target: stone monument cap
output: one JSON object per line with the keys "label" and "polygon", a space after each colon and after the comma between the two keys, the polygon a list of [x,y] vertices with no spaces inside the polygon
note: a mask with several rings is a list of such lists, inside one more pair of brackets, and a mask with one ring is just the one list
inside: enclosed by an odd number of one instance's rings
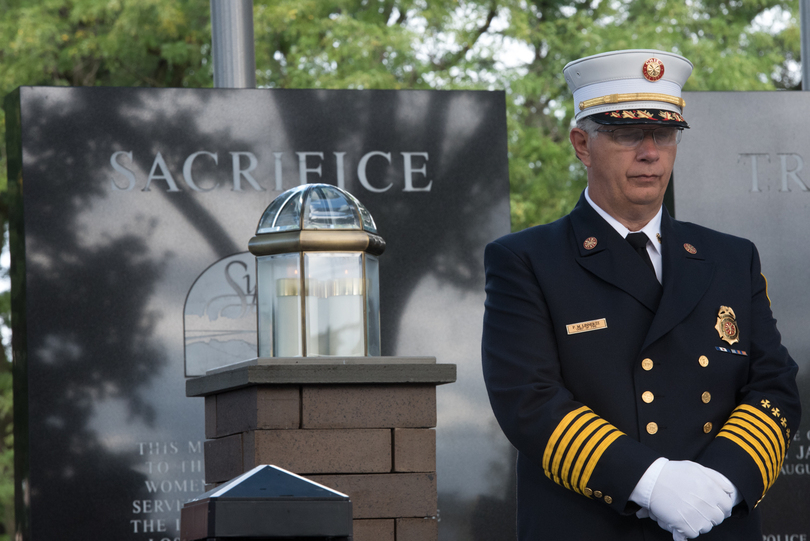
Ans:
{"label": "stone monument cap", "polygon": [[347,538],[352,535],[352,508],[349,496],[273,465],[260,465],[234,479],[187,502],[181,510],[181,538],[185,541],[192,541],[212,538],[271,539],[295,537],[318,538]]}
{"label": "stone monument cap", "polygon": [[435,357],[376,357],[326,357],[256,358],[209,370],[204,376],[186,380],[186,397],[199,397],[256,385],[329,385],[362,384],[416,384],[439,385],[456,382],[457,366],[453,364],[438,364]]}

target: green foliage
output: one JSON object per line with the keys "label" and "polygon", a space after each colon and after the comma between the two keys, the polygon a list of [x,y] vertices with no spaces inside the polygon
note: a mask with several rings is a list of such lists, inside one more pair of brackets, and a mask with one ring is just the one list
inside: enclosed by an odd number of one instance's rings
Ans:
{"label": "green foliage", "polygon": [[254,21],[256,39],[257,85],[277,88],[451,88],[458,84],[467,87],[476,85],[463,75],[467,69],[480,70],[482,57],[467,55],[497,13],[496,2],[463,2],[448,0],[430,2],[382,0],[279,0],[275,1],[255,0]]}
{"label": "green foliage", "polygon": [[197,9],[198,3],[190,0],[161,1],[155,0],[126,1],[74,0],[47,0],[36,2],[6,0],[8,6],[0,19],[0,34],[7,38],[0,43],[2,66],[0,70],[0,89],[6,92],[20,85],[201,86],[210,82],[210,73],[201,62],[204,56],[202,45],[210,41],[208,11]]}
{"label": "green foliage", "polygon": [[[798,0],[253,0],[258,86],[271,88],[506,89],[513,230],[554,220],[572,209],[587,180],[567,141],[574,110],[562,72],[565,63],[584,56],[621,48],[654,48],[683,54],[696,65],[685,90],[765,90],[798,88],[795,64],[799,58]],[[22,85],[75,85],[209,87],[213,83],[208,2],[191,0],[0,0],[0,96]],[[0,516],[9,531],[12,525],[11,386],[10,366],[0,347],[0,497]],[[0,192],[6,188],[5,146],[0,145]],[[9,323],[8,293],[0,294],[0,319]],[[0,135],[5,133],[5,118],[0,112]],[[4,200],[0,212],[6,217]]]}

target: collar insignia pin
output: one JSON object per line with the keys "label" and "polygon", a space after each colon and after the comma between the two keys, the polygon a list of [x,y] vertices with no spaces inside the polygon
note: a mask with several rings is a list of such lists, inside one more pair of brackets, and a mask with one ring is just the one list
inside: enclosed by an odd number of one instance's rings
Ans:
{"label": "collar insignia pin", "polygon": [[591,250],[596,247],[597,243],[597,239],[594,237],[589,237],[584,241],[583,245],[585,249],[590,250]]}
{"label": "collar insignia pin", "polygon": [[736,320],[735,312],[729,307],[721,306],[719,310],[715,327],[721,339],[730,345],[739,342],[739,329]]}
{"label": "collar insignia pin", "polygon": [[656,233],[656,237],[660,245],[662,242],[662,237],[660,233]]}

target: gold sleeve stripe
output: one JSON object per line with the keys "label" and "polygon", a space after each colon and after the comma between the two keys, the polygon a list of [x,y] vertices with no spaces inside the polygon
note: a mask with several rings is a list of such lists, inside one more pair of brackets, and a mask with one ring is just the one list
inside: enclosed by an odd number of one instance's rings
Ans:
{"label": "gold sleeve stripe", "polygon": [[553,432],[548,441],[544,452],[543,461],[543,468],[548,472],[553,451],[560,437],[573,421],[577,417],[581,414],[590,411],[590,409],[584,406],[570,412],[562,419]]}
{"label": "gold sleeve stripe", "polygon": [[[771,441],[769,446],[765,450],[768,454],[770,466],[769,471],[772,472],[770,478],[770,485],[766,489],[773,485],[780,474],[785,455],[778,452],[775,447],[775,443]],[[729,421],[726,426],[737,427],[751,434],[747,439],[748,441],[753,443],[752,438],[757,438],[757,442],[762,440],[753,432],[750,426],[740,426],[738,418]],[[739,434],[744,437],[744,434]]]}
{"label": "gold sleeve stripe", "polygon": [[581,482],[582,473],[587,459],[591,456],[593,450],[596,446],[605,436],[614,431],[619,431],[614,427],[606,422],[593,436],[582,449],[574,466],[573,473],[571,477],[571,484],[577,492],[581,492],[585,488],[585,484]]}
{"label": "gold sleeve stripe", "polygon": [[784,461],[787,443],[782,431],[775,421],[768,414],[753,406],[744,404],[737,407],[719,433],[717,437],[725,437],[740,446],[753,460],[760,472],[763,480],[763,495],[767,492],[781,472],[781,468]]}
{"label": "gold sleeve stripe", "polygon": [[776,436],[775,439],[778,443],[779,451],[780,455],[785,455],[786,445],[782,430],[772,418],[758,409],[747,404],[742,404],[736,408],[734,413],[745,412],[759,419],[771,429],[772,433]]}
{"label": "gold sleeve stripe", "polygon": [[580,432],[572,444],[569,452],[567,453],[560,472],[560,476],[566,488],[572,489],[568,481],[571,471],[571,466],[574,460],[582,457],[582,449],[585,443],[590,439],[594,432],[606,426],[609,426],[607,422],[595,415],[593,421]]}
{"label": "gold sleeve stripe", "polygon": [[580,481],[580,485],[583,489],[587,486],[589,479],[602,455],[614,441],[624,434],[617,429],[614,432],[610,433],[599,445],[594,452],[592,457],[588,460],[586,468],[585,468]]}
{"label": "gold sleeve stripe", "polygon": [[[563,438],[558,445],[553,455],[553,460],[549,470],[558,484],[563,484],[566,488],[570,488],[567,480],[569,474],[561,472],[560,464],[569,462],[577,456],[577,452],[582,443],[581,437],[582,433],[590,432],[595,424],[601,419],[588,409],[575,422],[571,423]],[[579,432],[580,434],[571,446],[571,438]]]}
{"label": "gold sleeve stripe", "polygon": [[757,436],[763,444],[767,442],[768,446],[769,455],[773,457],[775,464],[782,455],[778,440],[768,428],[759,421],[748,416],[737,413],[732,415],[727,423],[733,423],[740,427],[745,429],[750,432],[753,436]]}
{"label": "gold sleeve stripe", "polygon": [[765,468],[761,460],[754,449],[749,446],[746,440],[742,440],[735,435],[722,429],[717,437],[724,437],[732,441],[738,445],[750,455],[759,469],[761,474],[764,488],[763,495],[769,487]]}
{"label": "gold sleeve stripe", "polygon": [[722,428],[731,430],[741,437],[747,440],[760,451],[761,455],[768,458],[768,466],[772,478],[773,473],[780,464],[780,458],[771,445],[766,445],[758,431],[749,424],[744,423],[737,419],[732,419]]}
{"label": "gold sleeve stripe", "polygon": [[757,452],[759,458],[754,460],[761,461],[767,471],[768,485],[774,478],[774,470],[776,465],[774,458],[762,445],[756,436],[752,435],[746,430],[732,423],[727,423],[721,431],[733,433],[747,441],[749,445],[753,447]]}
{"label": "gold sleeve stripe", "polygon": [[595,414],[588,408],[583,406],[565,415],[552,433],[545,447],[542,464],[545,475],[556,483],[575,491],[581,493],[603,454],[616,439],[623,434],[615,427]]}
{"label": "gold sleeve stripe", "polygon": [[565,435],[559,443],[557,452],[554,454],[554,458],[551,467],[551,472],[558,472],[562,461],[570,455],[574,455],[579,446],[571,447],[570,445],[571,441],[584,425],[599,419],[593,412],[589,411],[582,415],[566,430]]}
{"label": "gold sleeve stripe", "polygon": [[784,455],[780,442],[779,436],[773,433],[770,428],[760,420],[745,413],[739,411],[732,414],[727,424],[732,423],[746,430],[763,442],[767,444],[768,450],[768,454],[772,459],[774,465],[778,464]]}

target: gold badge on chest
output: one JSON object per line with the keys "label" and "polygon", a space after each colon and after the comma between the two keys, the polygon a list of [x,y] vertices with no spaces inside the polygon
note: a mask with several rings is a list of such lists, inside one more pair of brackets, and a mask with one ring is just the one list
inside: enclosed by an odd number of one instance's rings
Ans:
{"label": "gold badge on chest", "polygon": [[736,320],[735,312],[729,307],[721,306],[717,318],[715,328],[718,332],[721,339],[730,345],[739,342],[739,329]]}

